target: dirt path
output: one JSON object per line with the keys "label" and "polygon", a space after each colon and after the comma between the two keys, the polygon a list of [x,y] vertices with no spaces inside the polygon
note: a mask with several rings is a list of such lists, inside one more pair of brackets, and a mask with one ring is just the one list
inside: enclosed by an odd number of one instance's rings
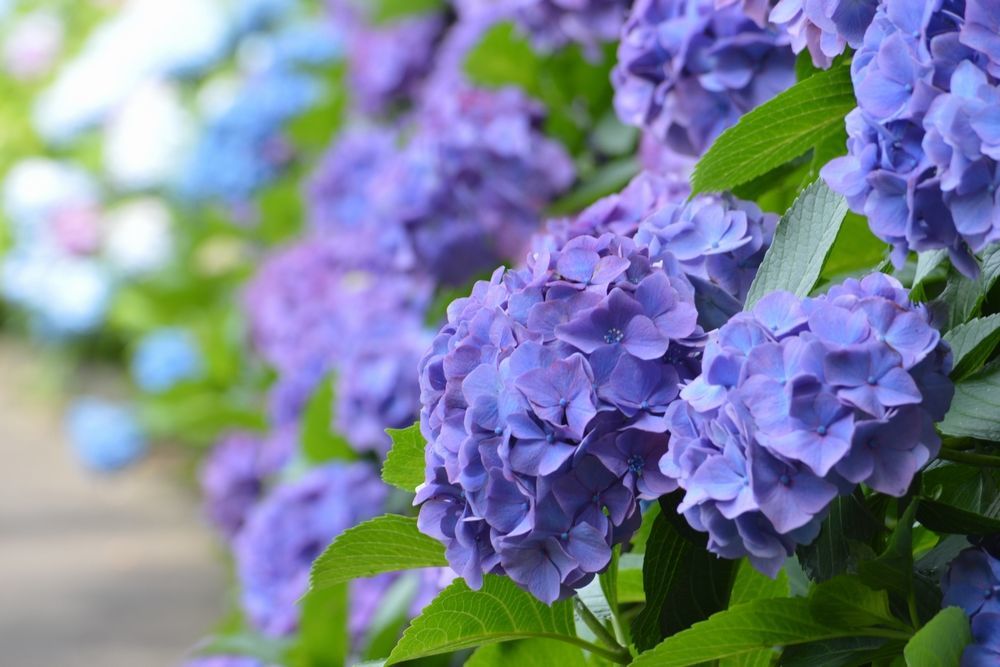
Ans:
{"label": "dirt path", "polygon": [[97,478],[82,470],[72,458],[61,432],[61,416],[57,408],[30,397],[31,363],[23,349],[0,340],[0,663],[6,667],[171,667],[178,664],[187,648],[207,630],[222,611],[224,578],[213,541],[200,521],[193,493],[177,484],[170,465],[153,459],[117,477]]}

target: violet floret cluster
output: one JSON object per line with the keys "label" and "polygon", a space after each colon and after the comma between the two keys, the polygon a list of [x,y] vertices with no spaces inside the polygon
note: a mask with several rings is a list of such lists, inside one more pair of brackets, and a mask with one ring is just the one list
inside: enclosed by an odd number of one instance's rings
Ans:
{"label": "violet floret cluster", "polygon": [[516,23],[531,37],[535,45],[543,51],[550,51],[573,43],[582,45],[588,53],[596,55],[601,44],[617,40],[631,0],[518,0],[514,3]]}
{"label": "violet floret cluster", "polygon": [[795,81],[794,60],[787,33],[770,25],[760,27],[737,6],[716,8],[714,0],[637,0],[625,25],[618,52],[618,64],[613,72],[616,111],[623,122],[646,129],[673,150],[687,155],[700,156],[721,132],[736,122],[740,116],[786,89]]}
{"label": "violet floret cluster", "polygon": [[828,164],[821,173],[832,188],[846,197],[853,210],[867,216],[873,233],[894,246],[893,262],[900,266],[909,251],[948,250],[956,267],[967,275],[977,275],[978,268],[971,254],[1000,239],[1000,168],[1000,126],[996,121],[996,108],[1000,101],[996,55],[1000,52],[1000,37],[996,32],[996,5],[985,0],[921,2],[888,0],[881,4],[852,63],[852,76],[859,106],[847,116],[849,154]]}
{"label": "violet floret cluster", "polygon": [[448,321],[421,364],[422,432],[428,441],[426,481],[417,492],[420,530],[444,542],[450,565],[475,588],[487,573],[504,574],[547,604],[570,595],[608,565],[613,545],[625,542],[639,525],[639,499],[654,499],[676,487],[656,467],[667,446],[665,411],[678,394],[680,383],[693,377],[704,335],[697,322],[693,288],[674,261],[652,262],[647,251],[625,236],[608,234],[573,238],[560,251],[534,253],[525,269],[495,272],[491,280],[477,283],[470,296],[450,305]]}
{"label": "violet floret cluster", "polygon": [[[284,636],[296,631],[299,617],[298,601],[307,591],[309,574],[312,563],[335,537],[345,530],[378,514],[383,505],[387,490],[371,467],[365,464],[346,465],[334,463],[310,471],[297,480],[277,486],[253,511],[233,543],[237,574],[241,587],[241,605],[249,622],[263,634],[276,637]],[[345,502],[345,498],[363,499],[363,502]]]}
{"label": "violet floret cluster", "polygon": [[814,539],[831,500],[863,483],[880,492],[899,497],[906,493],[916,472],[939,452],[940,442],[932,425],[946,413],[954,388],[948,377],[952,365],[950,349],[930,323],[926,308],[909,302],[907,293],[894,278],[874,273],[861,281],[849,280],[820,297],[800,299],[787,292],[772,293],[716,331],[705,348],[701,375],[682,389],[681,398],[666,412],[672,444],[659,467],[686,492],[679,509],[695,529],[709,533],[708,550],[727,558],[748,557],[757,568],[773,576],[796,547]]}
{"label": "violet floret cluster", "polygon": [[857,49],[861,46],[866,30],[873,19],[880,0],[779,0],[769,15],[769,20],[773,23],[785,26],[790,37],[793,50],[797,53],[807,49],[816,67],[829,68],[835,57],[845,52],[847,48]]}
{"label": "violet floret cluster", "polygon": [[950,565],[941,583],[944,607],[955,606],[962,608],[971,620],[973,641],[963,652],[961,667],[989,667],[1000,663],[1000,558],[981,546],[963,550]]}

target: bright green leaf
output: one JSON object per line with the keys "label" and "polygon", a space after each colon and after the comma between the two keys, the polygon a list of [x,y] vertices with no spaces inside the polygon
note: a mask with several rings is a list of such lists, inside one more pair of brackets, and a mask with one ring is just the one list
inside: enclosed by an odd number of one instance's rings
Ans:
{"label": "bright green leaf", "polygon": [[383,24],[388,23],[416,15],[425,14],[444,9],[446,0],[360,0],[365,3],[371,3],[371,19],[374,24]]}
{"label": "bright green leaf", "polygon": [[320,463],[332,460],[355,460],[357,456],[345,439],[333,433],[334,379],[330,376],[322,382],[311,397],[304,410],[301,432],[301,445],[303,454],[311,463]]}
{"label": "bright green leaf", "polygon": [[580,648],[567,644],[545,639],[526,639],[482,646],[476,650],[465,664],[465,667],[582,667],[587,663]]}
{"label": "bright green leaf", "polygon": [[697,164],[692,181],[695,193],[727,190],[746,182],[806,153],[809,149],[823,143],[832,134],[842,132],[845,115],[856,106],[849,66],[837,66],[813,75],[743,116],[736,125],[723,132]]}
{"label": "bright green leaf", "polygon": [[432,601],[411,624],[387,660],[387,664],[395,664],[407,660],[512,640],[528,638],[576,638],[572,602],[567,600],[547,606],[519,587],[506,577],[486,574],[481,591],[472,591],[461,578],[455,581]]}
{"label": "bright green leaf", "polygon": [[511,85],[517,86],[531,95],[537,95],[540,61],[539,57],[532,48],[530,43],[517,29],[512,23],[501,23],[486,32],[466,58],[465,70],[471,81],[485,87],[495,87]]}
{"label": "bright green leaf", "polygon": [[356,578],[409,569],[443,566],[448,564],[444,554],[444,547],[436,540],[419,532],[416,519],[390,514],[367,521],[342,533],[313,564],[311,576],[312,589],[322,589]]}
{"label": "bright green leaf", "polygon": [[776,290],[787,290],[799,296],[807,296],[814,286],[847,212],[847,204],[843,197],[833,192],[821,181],[816,181],[803,192],[777,226],[774,239],[751,286],[746,303],[747,310],[764,296]]}
{"label": "bright green leaf", "polygon": [[644,555],[637,553],[627,553],[621,555],[619,562],[618,583],[618,590],[619,602],[624,604],[641,602],[645,602],[645,595],[643,587],[642,574]]}
{"label": "bright green leaf", "polygon": [[1000,363],[995,363],[976,374],[956,384],[955,393],[949,412],[939,426],[941,432],[949,436],[971,437],[991,441],[1000,441]]}
{"label": "bright green leaf", "polygon": [[301,602],[302,611],[296,643],[290,650],[287,660],[278,664],[286,664],[290,667],[335,667],[345,664],[349,650],[348,629],[348,594],[346,582],[321,590],[310,590]]}
{"label": "bright green leaf", "polygon": [[958,667],[965,647],[972,640],[969,620],[962,609],[954,606],[942,610],[928,623],[911,638],[904,648],[904,655],[907,667]]}
{"label": "bright green leaf", "polygon": [[405,429],[386,429],[393,442],[392,447],[382,468],[382,478],[386,483],[411,493],[425,480],[425,460],[424,456],[426,444],[420,430],[419,424],[414,424]]}
{"label": "bright green leaf", "polygon": [[1000,314],[995,314],[987,317],[974,319],[955,327],[944,336],[945,340],[951,345],[955,365],[951,376],[956,379],[964,378],[982,366],[1000,341]]}
{"label": "bright green leaf", "polygon": [[[730,601],[730,608],[757,600],[787,597],[789,593],[789,583],[787,573],[783,570],[773,579],[757,571],[748,560],[744,559],[740,563],[734,583]],[[719,661],[719,667],[765,667],[772,664],[778,654],[772,649],[761,649],[738,656],[725,658]]]}

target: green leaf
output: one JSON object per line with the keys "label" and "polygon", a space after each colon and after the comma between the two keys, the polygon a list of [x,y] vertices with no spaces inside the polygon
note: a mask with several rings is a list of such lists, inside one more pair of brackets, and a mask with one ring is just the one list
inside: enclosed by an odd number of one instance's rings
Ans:
{"label": "green leaf", "polygon": [[[730,608],[756,600],[788,597],[790,588],[787,574],[783,569],[774,580],[757,571],[746,558],[740,563],[734,583],[730,601]],[[776,651],[769,649],[761,649],[735,657],[724,658],[719,661],[719,667],[765,667],[771,664],[777,656]]]}
{"label": "green leaf", "polygon": [[851,627],[862,627],[879,625],[898,626],[899,622],[893,616],[889,608],[889,600],[886,592],[873,590],[856,577],[848,575],[841,575],[814,587],[809,596],[810,607],[814,615],[836,625]]}
{"label": "green leaf", "polygon": [[416,519],[388,514],[365,522],[342,533],[313,564],[311,575],[311,588],[320,590],[356,578],[409,569],[443,566],[448,564],[444,554],[444,547],[436,540],[419,532]]}
{"label": "green leaf", "polygon": [[913,500],[899,518],[885,550],[876,559],[860,562],[858,569],[862,581],[873,589],[887,590],[905,599],[913,589],[913,559],[912,544],[913,526],[919,501]]}
{"label": "green leaf", "polygon": [[503,643],[482,646],[476,650],[465,664],[465,667],[507,667],[511,666],[524,667],[584,667],[587,663],[580,648],[563,643],[545,639],[525,639]]}
{"label": "green leaf", "polygon": [[302,452],[308,461],[315,464],[333,460],[354,460],[358,457],[344,438],[334,434],[333,430],[334,414],[334,378],[330,376],[322,382],[311,397],[305,408],[303,415],[301,440]]}
{"label": "green leaf", "polygon": [[921,286],[924,282],[948,257],[948,252],[945,248],[918,253],[915,274],[911,285],[911,289],[916,289]]}
{"label": "green leaf", "polygon": [[943,534],[978,535],[1000,532],[1000,470],[939,462],[923,474],[923,493],[917,513],[917,518],[925,527]]}
{"label": "green leaf", "polygon": [[632,553],[640,554],[645,553],[647,544],[657,517],[661,514],[661,507],[659,503],[653,503],[644,512],[642,516],[642,522],[632,539]]}
{"label": "green leaf", "polygon": [[661,513],[654,521],[645,553],[643,575],[643,586],[646,593],[646,605],[633,622],[632,631],[635,644],[641,651],[654,646],[663,638],[690,627],[694,623],[727,606],[735,567],[735,562],[719,558],[706,550],[707,536],[691,529],[683,518],[676,511],[677,494],[661,499]]}
{"label": "green leaf", "polygon": [[831,190],[821,181],[816,181],[803,192],[778,224],[773,241],[750,288],[745,307],[749,310],[764,296],[776,290],[786,290],[805,297],[811,292],[821,272],[825,260],[835,240],[848,209],[845,199]]}
{"label": "green leaf", "polygon": [[887,257],[889,247],[871,232],[866,218],[848,211],[832,248],[824,263],[821,278],[831,282],[838,282],[849,276],[856,276],[869,273]]}
{"label": "green leaf", "polygon": [[917,518],[926,528],[941,533],[963,535],[987,535],[1000,532],[1000,519],[992,518],[932,500],[921,499]]}
{"label": "green leaf", "polygon": [[387,434],[391,437],[393,443],[382,469],[382,479],[387,483],[408,492],[413,493],[417,486],[425,481],[425,453],[426,443],[420,431],[419,422],[405,429],[386,429]]}
{"label": "green leaf", "polygon": [[1000,243],[989,246],[980,256],[981,274],[978,279],[972,280],[960,275],[953,275],[936,302],[943,304],[949,314],[949,326],[953,328],[979,314],[985,298],[1000,277]]}
{"label": "green leaf", "polygon": [[206,656],[217,655],[243,656],[256,658],[267,664],[277,663],[281,662],[293,644],[286,638],[273,638],[251,633],[238,632],[231,634],[225,634],[213,636],[200,643],[196,650],[197,654]]}
{"label": "green leaf", "polygon": [[[471,81],[486,87],[495,87],[515,85],[533,96],[537,93],[539,73],[541,66],[539,57],[532,48],[530,42],[520,34],[512,23],[500,23],[485,33],[474,48],[470,50],[465,62],[465,70]],[[497,57],[500,53],[504,57]]]}
{"label": "green leaf", "polygon": [[643,587],[642,574],[644,559],[643,554],[633,553],[627,553],[620,556],[618,578],[618,592],[619,602],[624,604],[641,602],[645,602],[645,595]]}
{"label": "green leaf", "polygon": [[618,576],[621,546],[617,544],[612,551],[612,558],[610,563],[606,570],[600,574],[598,578],[601,590],[612,613],[617,614],[619,606],[618,581]]}
{"label": "green leaf", "polygon": [[485,575],[481,591],[472,591],[462,578],[455,581],[432,601],[411,624],[387,660],[387,664],[395,664],[407,660],[512,640],[528,638],[576,638],[572,602],[567,600],[547,606],[519,588],[509,578],[493,575]]}
{"label": "green leaf", "polygon": [[949,411],[939,426],[939,430],[946,435],[976,438],[989,441],[1000,441],[1000,363],[995,363],[976,374],[956,384],[954,397]]}
{"label": "green leaf", "polygon": [[653,649],[642,654],[632,663],[632,667],[686,667],[720,659],[741,656],[759,650],[849,636],[863,636],[866,630],[855,628],[839,628],[817,617],[811,612],[809,600],[800,598],[777,598],[749,602],[719,613],[667,639]]}
{"label": "green leaf", "polygon": [[955,367],[951,375],[953,379],[962,379],[979,368],[984,364],[1000,341],[1000,314],[995,314],[987,317],[974,319],[959,325],[947,333],[944,338],[952,347]]}
{"label": "green leaf", "polygon": [[547,211],[548,216],[559,216],[577,213],[602,198],[611,194],[619,192],[641,170],[637,161],[634,157],[627,157],[610,162],[601,166],[574,190],[551,205]]}
{"label": "green leaf", "polygon": [[904,656],[908,667],[958,667],[963,650],[972,640],[969,620],[961,608],[949,607],[942,610],[928,623],[913,636],[904,648]]}
{"label": "green leaf", "polygon": [[370,16],[373,24],[383,24],[388,23],[416,15],[425,14],[445,9],[445,0],[362,0],[362,2],[372,4]]}
{"label": "green leaf", "polygon": [[869,545],[880,529],[879,523],[866,506],[860,492],[852,495],[838,497],[831,503],[829,512],[822,524],[818,537],[811,544],[799,547],[797,551],[800,564],[813,581],[826,581],[838,575],[857,570],[858,562],[861,555],[875,556]]}
{"label": "green leaf", "polygon": [[692,181],[694,193],[728,190],[806,153],[809,149],[822,143],[832,134],[842,131],[845,115],[856,106],[849,66],[837,66],[813,75],[743,116],[736,125],[723,132],[697,164]]}
{"label": "green leaf", "polygon": [[313,590],[308,592],[302,602],[302,613],[296,642],[289,652],[287,662],[281,662],[291,667],[339,667],[345,664],[349,650],[347,623],[348,613],[348,596],[346,582],[323,590]]}
{"label": "green leaf", "polygon": [[861,637],[845,637],[789,647],[782,655],[782,667],[857,667],[868,664],[881,657],[899,655],[904,647],[901,642],[887,641],[879,638]]}

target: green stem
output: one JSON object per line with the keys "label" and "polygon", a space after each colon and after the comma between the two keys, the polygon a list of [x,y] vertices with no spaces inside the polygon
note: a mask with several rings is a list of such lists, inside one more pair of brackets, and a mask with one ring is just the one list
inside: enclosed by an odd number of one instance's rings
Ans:
{"label": "green stem", "polygon": [[609,649],[577,637],[566,635],[546,635],[551,638],[556,639],[574,645],[617,664],[628,665],[632,660],[632,655],[625,649],[619,646],[616,650]]}
{"label": "green stem", "polygon": [[911,590],[908,596],[908,610],[912,626],[914,630],[919,630],[921,626],[916,603],[915,591]]}
{"label": "green stem", "polygon": [[621,649],[623,648],[607,628],[593,613],[580,598],[574,598],[574,602],[577,612],[588,627],[602,643],[613,649]]}
{"label": "green stem", "polygon": [[1000,457],[975,453],[948,448],[943,447],[939,454],[939,458],[954,462],[967,464],[982,467],[991,467],[1000,468]]}

